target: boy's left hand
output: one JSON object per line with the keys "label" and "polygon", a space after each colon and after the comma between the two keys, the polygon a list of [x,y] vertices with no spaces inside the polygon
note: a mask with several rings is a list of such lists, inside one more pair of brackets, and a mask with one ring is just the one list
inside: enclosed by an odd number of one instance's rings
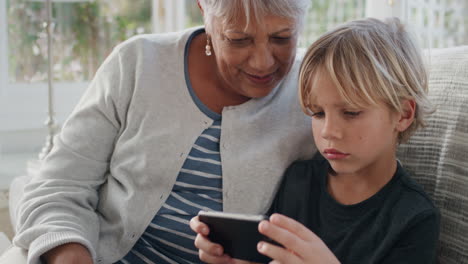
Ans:
{"label": "boy's left hand", "polygon": [[300,223],[290,218],[280,214],[274,214],[270,217],[270,221],[262,221],[259,225],[259,231],[263,234],[274,240],[284,246],[284,248],[265,242],[260,242],[258,245],[258,251],[263,254],[273,259],[273,263],[277,264],[282,263],[331,263],[340,263],[333,253],[317,235]]}

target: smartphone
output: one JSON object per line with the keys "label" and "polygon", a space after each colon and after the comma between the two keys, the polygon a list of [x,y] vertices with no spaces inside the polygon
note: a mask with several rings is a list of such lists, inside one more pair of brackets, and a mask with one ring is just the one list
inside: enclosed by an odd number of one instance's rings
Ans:
{"label": "smartphone", "polygon": [[265,215],[252,215],[232,213],[208,211],[200,211],[198,214],[200,221],[208,225],[210,231],[208,237],[211,241],[219,244],[223,246],[224,252],[234,258],[261,263],[265,263],[272,260],[268,257],[257,252],[257,244],[261,241],[266,241],[272,243],[272,240],[258,232],[258,225],[260,221],[268,219]]}

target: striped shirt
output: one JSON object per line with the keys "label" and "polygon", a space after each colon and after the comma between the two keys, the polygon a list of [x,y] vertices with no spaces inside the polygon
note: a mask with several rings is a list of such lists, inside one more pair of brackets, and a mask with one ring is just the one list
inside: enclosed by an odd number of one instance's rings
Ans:
{"label": "striped shirt", "polygon": [[200,135],[193,146],[181,170],[171,193],[167,200],[133,248],[119,263],[201,263],[198,256],[198,251],[194,245],[195,233],[189,228],[189,221],[201,210],[222,211],[222,183],[221,178],[222,172],[219,151],[219,141],[221,129],[221,120],[217,120]]}

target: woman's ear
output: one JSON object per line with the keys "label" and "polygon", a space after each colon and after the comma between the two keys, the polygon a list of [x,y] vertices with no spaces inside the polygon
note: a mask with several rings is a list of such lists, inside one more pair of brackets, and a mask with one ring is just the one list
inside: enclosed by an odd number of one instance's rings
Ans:
{"label": "woman's ear", "polygon": [[415,117],[416,111],[416,103],[414,99],[404,99],[402,103],[403,112],[399,115],[399,119],[396,128],[399,132],[402,132],[406,130],[413,122]]}

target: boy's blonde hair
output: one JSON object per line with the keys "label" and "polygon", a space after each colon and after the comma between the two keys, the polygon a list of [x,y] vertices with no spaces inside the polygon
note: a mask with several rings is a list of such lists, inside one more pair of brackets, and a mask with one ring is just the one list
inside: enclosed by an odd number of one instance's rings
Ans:
{"label": "boy's blonde hair", "polygon": [[399,143],[405,142],[418,127],[425,125],[424,119],[432,110],[432,106],[427,98],[428,84],[428,79],[425,67],[419,50],[398,18],[388,19],[384,22],[376,19],[368,18],[347,23],[327,33],[321,37],[310,46],[302,62],[299,79],[299,96],[301,105],[304,112],[309,115],[312,113],[310,109],[313,99],[311,94],[317,74],[325,73],[329,75],[334,84],[345,101],[353,106],[362,107],[383,102],[392,110],[402,113],[403,109],[401,103],[403,99],[414,99],[416,103],[416,109],[414,121],[408,129],[400,133],[398,139]]}

